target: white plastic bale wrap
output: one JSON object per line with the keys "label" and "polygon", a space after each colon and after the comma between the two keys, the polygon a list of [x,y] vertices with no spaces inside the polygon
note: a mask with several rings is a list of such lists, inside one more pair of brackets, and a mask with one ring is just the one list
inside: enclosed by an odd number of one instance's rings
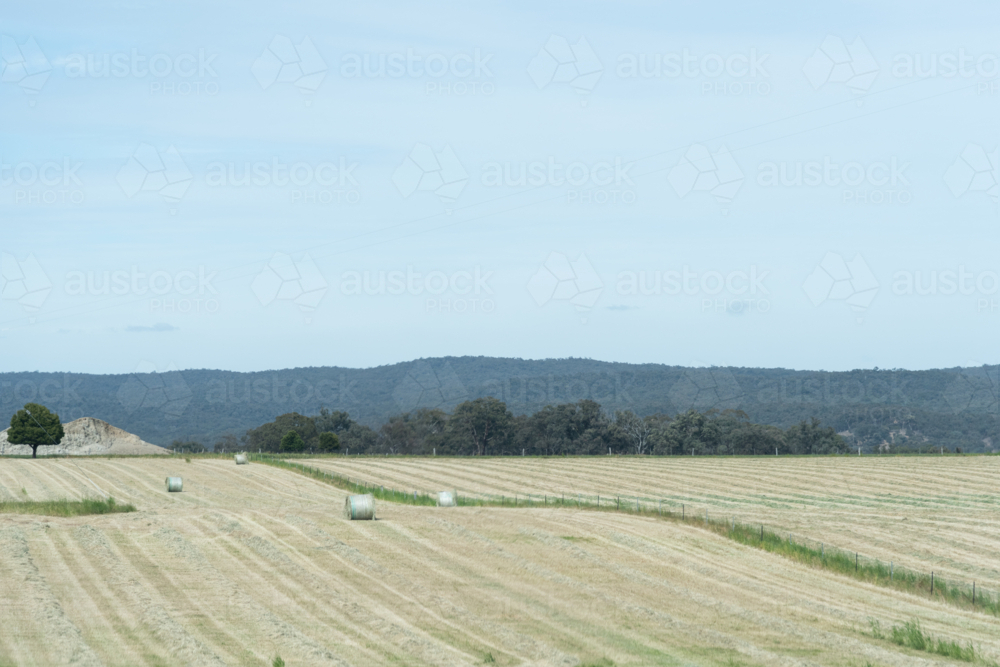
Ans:
{"label": "white plastic bale wrap", "polygon": [[348,496],[345,501],[344,512],[345,518],[352,520],[375,520],[375,500],[372,494]]}
{"label": "white plastic bale wrap", "polygon": [[446,491],[437,493],[437,505],[440,507],[453,507],[457,505],[455,497],[453,493],[449,491]]}
{"label": "white plastic bale wrap", "polygon": [[181,477],[166,477],[166,488],[168,492],[181,492],[183,484]]}
{"label": "white plastic bale wrap", "polygon": [[248,464],[248,456],[244,453],[239,453],[234,456],[235,462],[237,465],[241,465]]}

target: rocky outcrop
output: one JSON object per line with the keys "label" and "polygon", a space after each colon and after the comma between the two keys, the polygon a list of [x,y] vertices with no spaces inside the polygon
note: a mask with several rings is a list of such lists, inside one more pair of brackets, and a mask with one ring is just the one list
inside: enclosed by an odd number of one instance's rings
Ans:
{"label": "rocky outcrop", "polygon": [[[147,455],[170,454],[169,450],[146,442],[133,434],[118,428],[104,421],[89,417],[84,417],[63,425],[64,437],[58,445],[39,446],[38,456],[55,455]],[[26,445],[15,445],[7,442],[7,429],[0,433],[0,455],[31,455],[31,448]]]}

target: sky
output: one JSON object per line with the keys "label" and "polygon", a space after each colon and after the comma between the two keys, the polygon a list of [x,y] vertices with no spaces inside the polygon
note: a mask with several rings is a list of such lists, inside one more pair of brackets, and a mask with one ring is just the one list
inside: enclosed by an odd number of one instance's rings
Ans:
{"label": "sky", "polygon": [[619,362],[841,370],[874,367],[920,369],[997,363],[1000,322],[1000,45],[995,36],[1000,7],[992,2],[771,3],[765,8],[738,2],[612,3],[226,3],[53,2],[12,4],[0,20],[0,217],[0,371],[115,373],[200,368],[246,371],[309,366],[369,367],[425,357],[472,355],[532,358],[584,357]]}

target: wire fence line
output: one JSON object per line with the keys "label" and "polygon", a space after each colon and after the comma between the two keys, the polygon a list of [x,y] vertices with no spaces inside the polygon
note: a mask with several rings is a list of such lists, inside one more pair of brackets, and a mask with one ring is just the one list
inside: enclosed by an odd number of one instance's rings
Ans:
{"label": "wire fence line", "polygon": [[379,500],[413,505],[436,506],[439,491],[453,492],[457,506],[528,508],[560,507],[625,513],[663,518],[703,527],[738,542],[879,585],[913,593],[921,593],[949,603],[1000,616],[1000,596],[996,590],[985,589],[976,582],[959,582],[943,578],[932,571],[924,572],[865,555],[860,552],[768,526],[759,522],[747,523],[732,515],[712,514],[709,508],[698,507],[671,499],[638,495],[569,493],[547,494],[529,493],[495,494],[444,489],[433,491],[394,488],[262,453],[251,455],[252,459],[268,464],[291,469],[328,482],[349,491],[371,493]]}

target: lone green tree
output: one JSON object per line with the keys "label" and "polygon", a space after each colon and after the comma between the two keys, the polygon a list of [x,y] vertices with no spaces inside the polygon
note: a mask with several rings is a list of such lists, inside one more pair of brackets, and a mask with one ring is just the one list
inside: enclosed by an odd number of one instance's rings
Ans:
{"label": "lone green tree", "polygon": [[305,447],[305,443],[297,431],[293,430],[289,430],[281,439],[279,449],[280,452],[289,452],[293,453],[303,451]]}
{"label": "lone green tree", "polygon": [[59,445],[64,435],[64,431],[57,414],[52,412],[42,405],[34,403],[29,403],[13,415],[7,435],[8,443],[27,445],[32,448],[32,458],[37,458],[37,447],[47,445]]}

